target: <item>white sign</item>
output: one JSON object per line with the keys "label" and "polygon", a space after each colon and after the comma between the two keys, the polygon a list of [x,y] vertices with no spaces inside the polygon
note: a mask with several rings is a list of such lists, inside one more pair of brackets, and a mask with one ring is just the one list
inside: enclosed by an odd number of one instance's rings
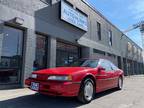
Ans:
{"label": "white sign", "polygon": [[88,31],[88,20],[87,16],[84,15],[78,11],[74,9],[72,8],[74,7],[72,7],[62,0],[61,3],[61,19],[79,28],[85,31]]}

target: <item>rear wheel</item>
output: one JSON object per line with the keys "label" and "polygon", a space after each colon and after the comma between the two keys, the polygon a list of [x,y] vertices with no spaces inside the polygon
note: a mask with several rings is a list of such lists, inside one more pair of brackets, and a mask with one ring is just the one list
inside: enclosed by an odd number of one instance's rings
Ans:
{"label": "rear wheel", "polygon": [[85,79],[82,83],[79,93],[78,98],[79,101],[85,104],[86,104],[92,101],[94,97],[95,93],[95,88],[93,80],[90,78],[86,78],[88,79]]}
{"label": "rear wheel", "polygon": [[118,88],[117,86],[118,90],[122,90],[123,86],[123,78],[121,77],[119,77],[118,82]]}

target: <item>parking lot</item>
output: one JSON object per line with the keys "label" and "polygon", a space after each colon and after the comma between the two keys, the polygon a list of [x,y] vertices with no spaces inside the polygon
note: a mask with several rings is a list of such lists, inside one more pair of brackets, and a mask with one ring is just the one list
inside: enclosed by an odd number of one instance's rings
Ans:
{"label": "parking lot", "polygon": [[124,88],[122,91],[118,91],[114,89],[113,90],[109,90],[105,92],[97,94],[95,99],[90,103],[85,105],[81,104],[74,98],[53,97],[52,97],[40,95],[34,92],[27,89],[22,89],[4,90],[0,90],[0,108],[144,108],[144,76],[133,76],[125,78],[124,84]]}

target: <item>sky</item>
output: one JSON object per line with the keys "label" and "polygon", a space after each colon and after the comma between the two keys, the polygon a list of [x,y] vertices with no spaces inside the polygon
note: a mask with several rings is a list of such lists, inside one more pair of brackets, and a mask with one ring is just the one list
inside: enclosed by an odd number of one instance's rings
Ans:
{"label": "sky", "polygon": [[[87,0],[87,2],[88,2],[92,5],[101,13],[111,22],[122,31],[126,30],[127,29],[134,24],[136,24],[141,21],[144,20],[144,0]],[[136,29],[126,34],[129,37],[140,46],[142,46],[141,35],[139,29]]]}

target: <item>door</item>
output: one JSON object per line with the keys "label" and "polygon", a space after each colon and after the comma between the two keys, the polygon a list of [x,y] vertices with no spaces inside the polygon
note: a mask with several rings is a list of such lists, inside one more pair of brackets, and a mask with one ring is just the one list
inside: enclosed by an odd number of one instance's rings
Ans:
{"label": "door", "polygon": [[109,62],[112,68],[112,73],[111,77],[112,75],[111,82],[111,87],[117,87],[119,77],[119,73],[120,71],[118,67],[113,64],[114,63]]}
{"label": "door", "polygon": [[105,69],[106,70],[101,70],[101,73],[100,71],[96,78],[97,80],[97,90],[98,92],[106,90],[112,87],[111,86],[113,76],[113,72],[110,64],[105,60],[100,60],[100,61],[99,65]]}
{"label": "door", "polygon": [[48,47],[47,49],[48,44],[48,40],[46,36],[41,35],[37,34],[36,41],[36,51],[35,55],[36,53],[34,64],[34,70],[36,70],[45,69],[47,66],[47,51]]}
{"label": "door", "polygon": [[0,59],[0,84],[18,84],[20,83],[22,68],[22,62],[23,64],[22,60],[23,56],[22,57],[23,45],[23,32],[22,30],[7,26],[5,26],[4,29],[4,36],[2,38],[2,43]]}

